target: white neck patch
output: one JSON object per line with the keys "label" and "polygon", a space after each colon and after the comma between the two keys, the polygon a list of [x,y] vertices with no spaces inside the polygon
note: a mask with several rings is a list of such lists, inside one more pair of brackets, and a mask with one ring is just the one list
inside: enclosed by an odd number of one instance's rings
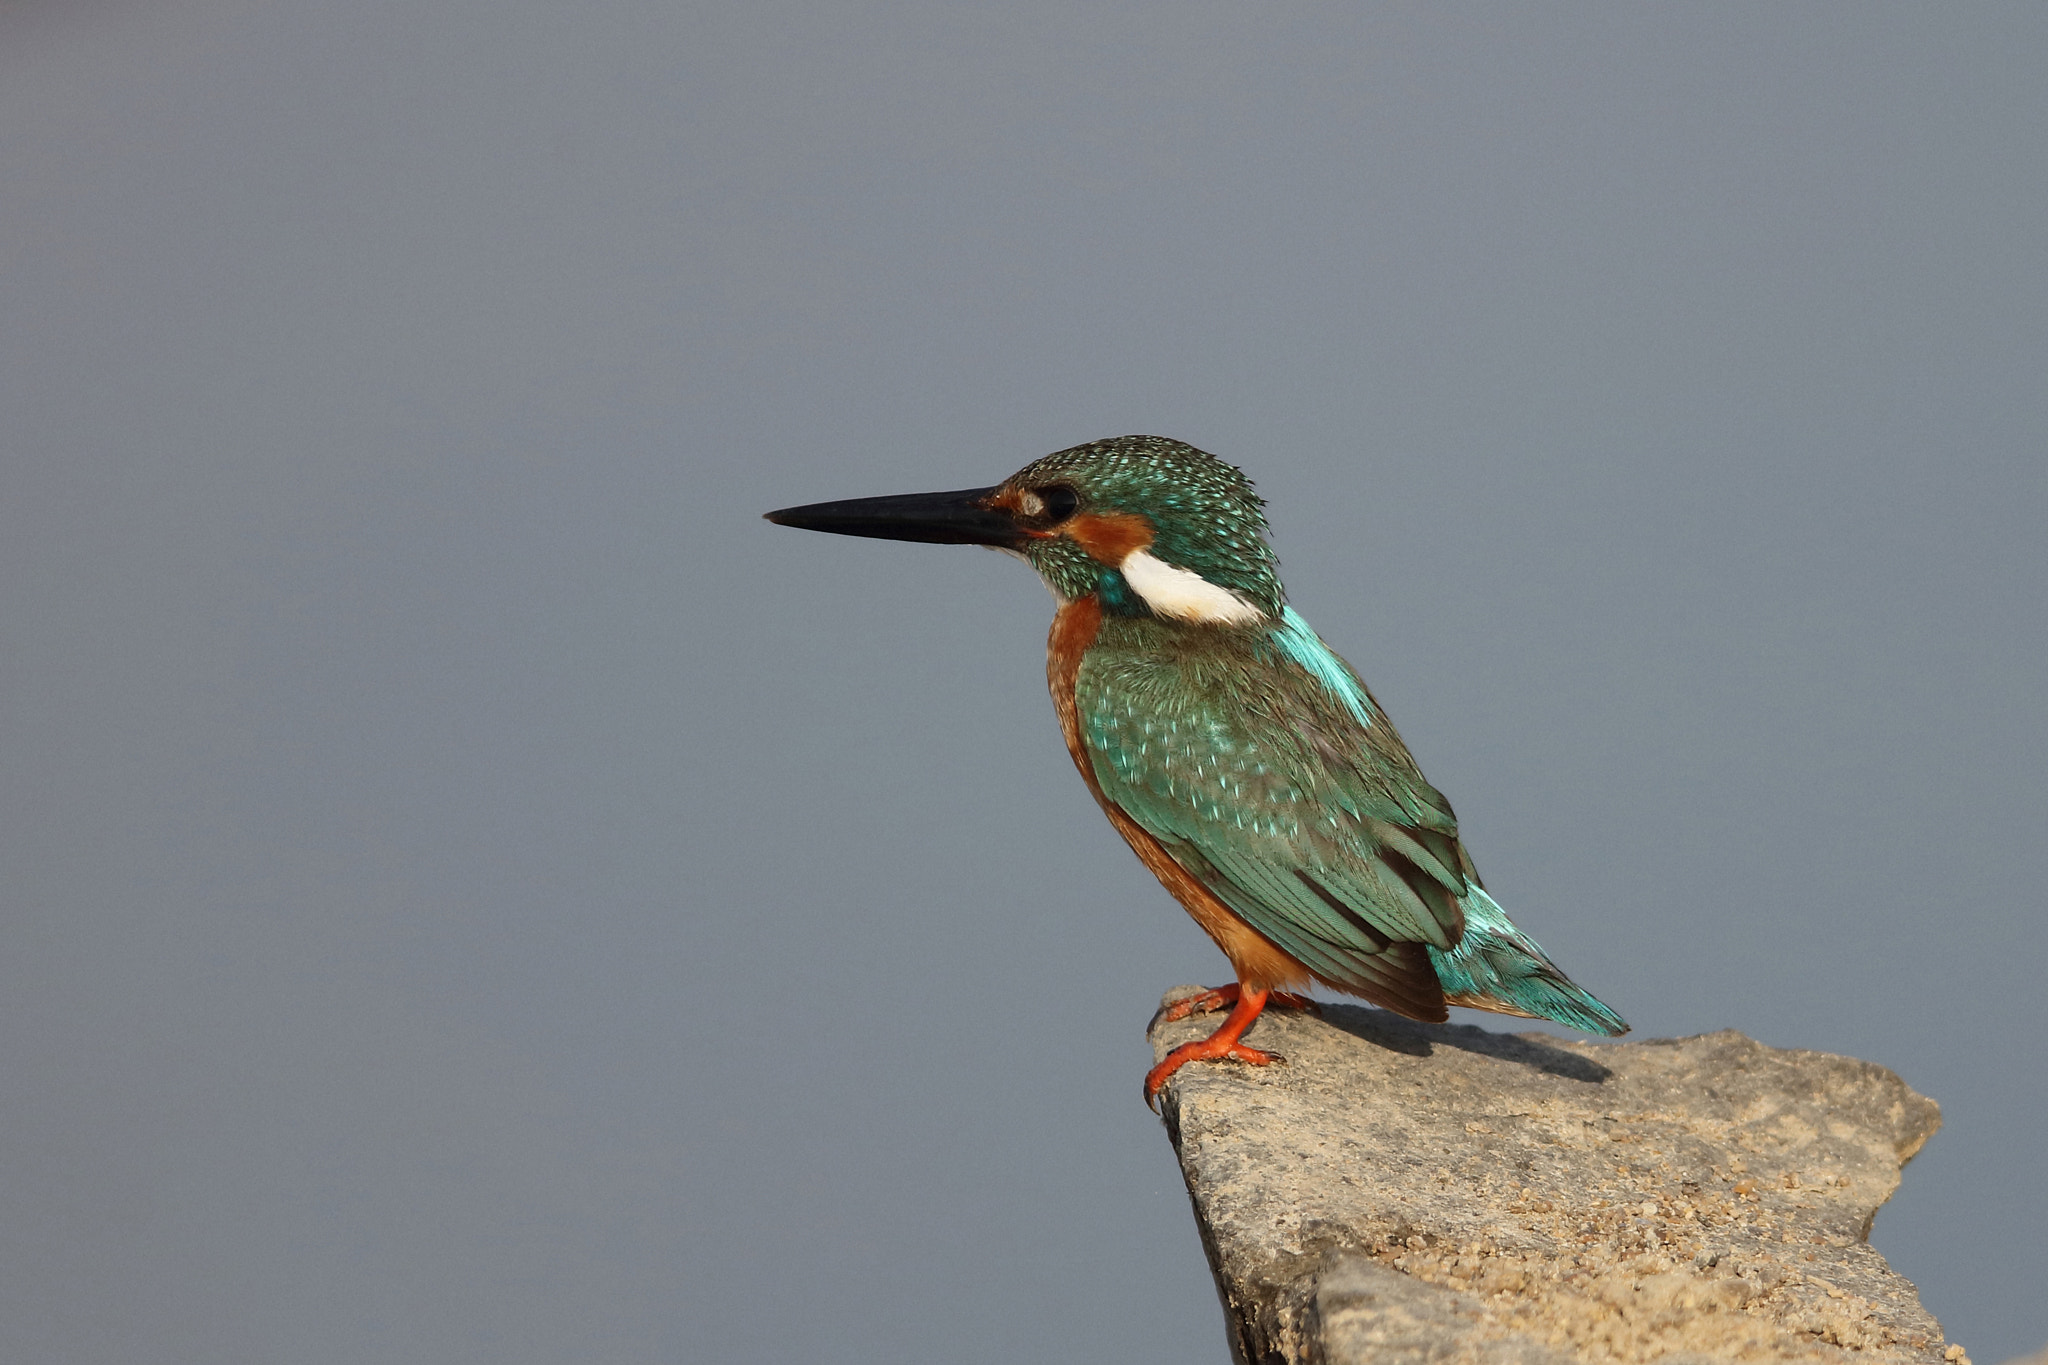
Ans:
{"label": "white neck patch", "polygon": [[1263,610],[1239,595],[1206,580],[1194,572],[1167,563],[1138,548],[1125,557],[1119,567],[1129,585],[1155,613],[1168,618],[1202,624],[1246,625],[1264,619]]}

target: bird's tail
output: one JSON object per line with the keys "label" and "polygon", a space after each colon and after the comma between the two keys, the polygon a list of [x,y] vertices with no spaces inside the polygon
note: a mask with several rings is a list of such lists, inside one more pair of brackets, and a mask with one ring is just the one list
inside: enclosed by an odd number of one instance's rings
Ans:
{"label": "bird's tail", "polygon": [[1615,1012],[1571,981],[1547,956],[1538,944],[1512,923],[1499,905],[1475,885],[1460,902],[1465,914],[1465,931],[1458,945],[1449,953],[1430,946],[1428,953],[1448,1003],[1526,1017],[1548,1019],[1582,1031],[1613,1036],[1628,1032],[1629,1027]]}

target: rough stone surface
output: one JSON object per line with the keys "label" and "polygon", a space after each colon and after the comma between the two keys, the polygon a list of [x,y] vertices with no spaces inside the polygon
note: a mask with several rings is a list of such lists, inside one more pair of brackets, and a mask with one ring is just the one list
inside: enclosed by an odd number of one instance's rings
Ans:
{"label": "rough stone surface", "polygon": [[[1940,1327],[1866,1239],[1876,1211],[1899,1185],[1901,1167],[1939,1127],[1939,1108],[1880,1066],[1848,1058],[1765,1047],[1732,1030],[1684,1039],[1601,1045],[1412,1022],[1374,1009],[1326,1005],[1321,1017],[1269,1010],[1247,1040],[1288,1057],[1290,1065],[1196,1064],[1181,1070],[1161,1098],[1231,1329],[1233,1355],[1242,1362],[1484,1362],[1488,1365],[1800,1359],[1874,1365],[1939,1365],[1946,1347]],[[1213,1030],[1215,1015],[1152,1027],[1156,1054]]]}

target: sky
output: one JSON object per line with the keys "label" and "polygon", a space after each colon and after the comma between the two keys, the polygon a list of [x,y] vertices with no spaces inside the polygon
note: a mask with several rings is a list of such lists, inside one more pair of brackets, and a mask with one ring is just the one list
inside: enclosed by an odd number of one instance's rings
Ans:
{"label": "sky", "polygon": [[989,484],[1044,452],[1132,431],[1182,438],[1244,467],[1266,495],[1291,600],[1365,676],[1460,821],[1489,888],[1574,976],[1654,1038],[1718,1029],[1882,1062],[1944,1107],[1873,1239],[1980,1365],[2048,1343],[2047,1016],[2048,778],[2048,11],[2038,5],[950,3],[0,0],[0,1135],[0,1357],[33,1362],[1225,1361],[1222,1324],[1169,1144],[1139,1097],[1146,1020],[1166,987],[1226,979],[1226,964],[1102,822],[1068,765],[1041,680],[1046,593],[1002,555],[800,534],[758,519],[789,503]]}

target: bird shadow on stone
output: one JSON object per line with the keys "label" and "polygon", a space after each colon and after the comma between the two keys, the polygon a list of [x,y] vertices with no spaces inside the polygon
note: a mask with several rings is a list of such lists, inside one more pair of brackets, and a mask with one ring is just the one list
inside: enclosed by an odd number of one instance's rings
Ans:
{"label": "bird shadow on stone", "polygon": [[1323,1023],[1375,1046],[1412,1056],[1427,1057],[1440,1045],[1532,1068],[1558,1077],[1590,1084],[1602,1084],[1614,1075],[1610,1069],[1582,1055],[1554,1045],[1534,1035],[1503,1034],[1468,1025],[1420,1023],[1380,1009],[1323,1002],[1320,1009]]}

